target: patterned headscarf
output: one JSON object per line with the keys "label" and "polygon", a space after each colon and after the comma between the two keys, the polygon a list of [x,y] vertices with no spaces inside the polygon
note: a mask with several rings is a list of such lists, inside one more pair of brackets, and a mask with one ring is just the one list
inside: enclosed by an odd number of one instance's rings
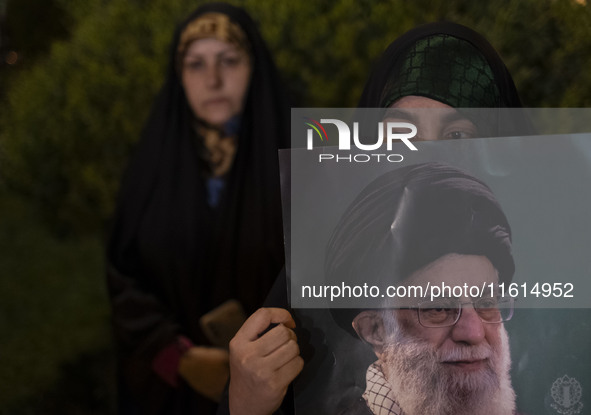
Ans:
{"label": "patterned headscarf", "polygon": [[177,47],[177,68],[181,68],[182,60],[190,44],[196,40],[214,38],[229,43],[245,51],[250,54],[250,44],[244,31],[225,14],[214,12],[201,14],[187,24],[180,35]]}
{"label": "patterned headscarf", "polygon": [[510,108],[522,106],[513,81],[506,67],[498,54],[486,39],[472,30],[462,25],[446,22],[439,22],[420,26],[402,35],[387,48],[367,83],[359,103],[359,107],[368,108],[386,108],[402,97],[412,95],[422,96],[442,102],[456,108]]}

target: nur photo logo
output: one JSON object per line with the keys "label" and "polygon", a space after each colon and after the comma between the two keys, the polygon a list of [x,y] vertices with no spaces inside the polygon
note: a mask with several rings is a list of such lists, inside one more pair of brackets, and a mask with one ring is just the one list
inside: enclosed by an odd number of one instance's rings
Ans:
{"label": "nur photo logo", "polygon": [[319,122],[311,118],[305,117],[305,123],[308,127],[306,139],[306,150],[313,150],[315,137],[325,146],[329,143],[328,133],[323,125],[331,125],[333,132],[335,126],[338,133],[338,150],[350,152],[353,148],[364,152],[353,154],[341,154],[329,152],[319,154],[318,162],[332,161],[337,162],[358,162],[365,163],[371,161],[401,162],[405,159],[401,154],[393,153],[393,142],[402,142],[411,151],[419,151],[410,140],[417,135],[417,127],[413,124],[406,122],[379,122],[374,130],[377,137],[372,140],[361,140],[359,132],[359,122],[352,122],[352,128],[344,121],[332,118],[322,119]]}

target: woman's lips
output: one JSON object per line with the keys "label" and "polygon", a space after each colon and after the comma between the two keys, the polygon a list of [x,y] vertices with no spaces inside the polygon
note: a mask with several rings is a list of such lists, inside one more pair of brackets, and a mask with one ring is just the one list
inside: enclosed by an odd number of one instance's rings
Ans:
{"label": "woman's lips", "polygon": [[208,99],[204,101],[204,105],[208,106],[211,105],[217,105],[226,104],[228,101],[228,99],[221,97],[219,98],[214,98]]}

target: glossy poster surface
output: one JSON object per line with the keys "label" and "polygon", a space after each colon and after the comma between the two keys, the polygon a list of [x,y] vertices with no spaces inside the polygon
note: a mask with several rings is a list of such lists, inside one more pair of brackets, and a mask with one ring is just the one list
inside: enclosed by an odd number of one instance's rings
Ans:
{"label": "glossy poster surface", "polygon": [[[340,119],[333,113],[327,116],[307,113],[292,113],[292,136],[300,137],[308,124],[323,126],[329,146],[304,147],[281,154],[284,207],[290,208],[290,226],[286,227],[287,270],[292,306],[299,321],[301,349],[307,363],[295,386],[296,413],[357,413],[367,387],[366,372],[377,356],[375,345],[361,339],[335,309],[355,310],[349,318],[364,310],[401,307],[399,301],[414,305],[418,302],[386,294],[388,279],[372,271],[352,280],[330,277],[330,249],[347,210],[371,183],[397,170],[435,162],[463,172],[488,186],[510,224],[511,253],[516,268],[510,280],[498,280],[505,296],[515,298],[514,312],[510,320],[500,324],[506,328],[511,359],[509,379],[516,396],[516,410],[526,414],[584,414],[591,405],[589,390],[591,386],[591,254],[591,191],[591,135],[584,133],[587,113],[529,113],[526,127],[519,125],[514,131],[529,129],[530,134],[510,137],[480,138],[425,142],[409,140],[418,148],[414,151],[401,139],[394,139],[388,150],[385,131],[382,148],[364,149],[351,137],[351,149],[341,150],[337,139],[330,145],[330,137],[340,138],[337,123],[321,121]],[[392,230],[423,208],[417,203],[400,204],[393,215]],[[350,112],[339,115],[353,136],[355,129]],[[481,290],[461,293],[460,297],[481,297],[487,284],[478,284]],[[419,299],[446,296],[430,287]],[[548,116],[558,119],[570,119],[569,123],[548,125]],[[393,285],[403,286],[404,277],[391,276]],[[397,129],[392,134],[412,133],[412,129]],[[522,115],[511,114],[504,119],[523,119]],[[403,246],[409,240],[402,238],[395,243]],[[406,189],[406,198],[412,200],[412,190]],[[477,119],[491,120],[493,116],[486,114]],[[496,114],[494,122],[500,124],[503,117]],[[313,130],[313,140],[324,133]],[[412,213],[401,213],[400,205]],[[361,257],[358,262],[368,264],[367,260]]]}

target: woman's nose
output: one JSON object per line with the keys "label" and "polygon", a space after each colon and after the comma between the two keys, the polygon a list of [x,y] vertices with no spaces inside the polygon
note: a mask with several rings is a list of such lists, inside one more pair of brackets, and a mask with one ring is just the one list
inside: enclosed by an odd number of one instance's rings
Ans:
{"label": "woman's nose", "polygon": [[213,88],[217,87],[221,85],[221,77],[220,68],[216,65],[212,65],[208,67],[206,75],[206,85]]}

